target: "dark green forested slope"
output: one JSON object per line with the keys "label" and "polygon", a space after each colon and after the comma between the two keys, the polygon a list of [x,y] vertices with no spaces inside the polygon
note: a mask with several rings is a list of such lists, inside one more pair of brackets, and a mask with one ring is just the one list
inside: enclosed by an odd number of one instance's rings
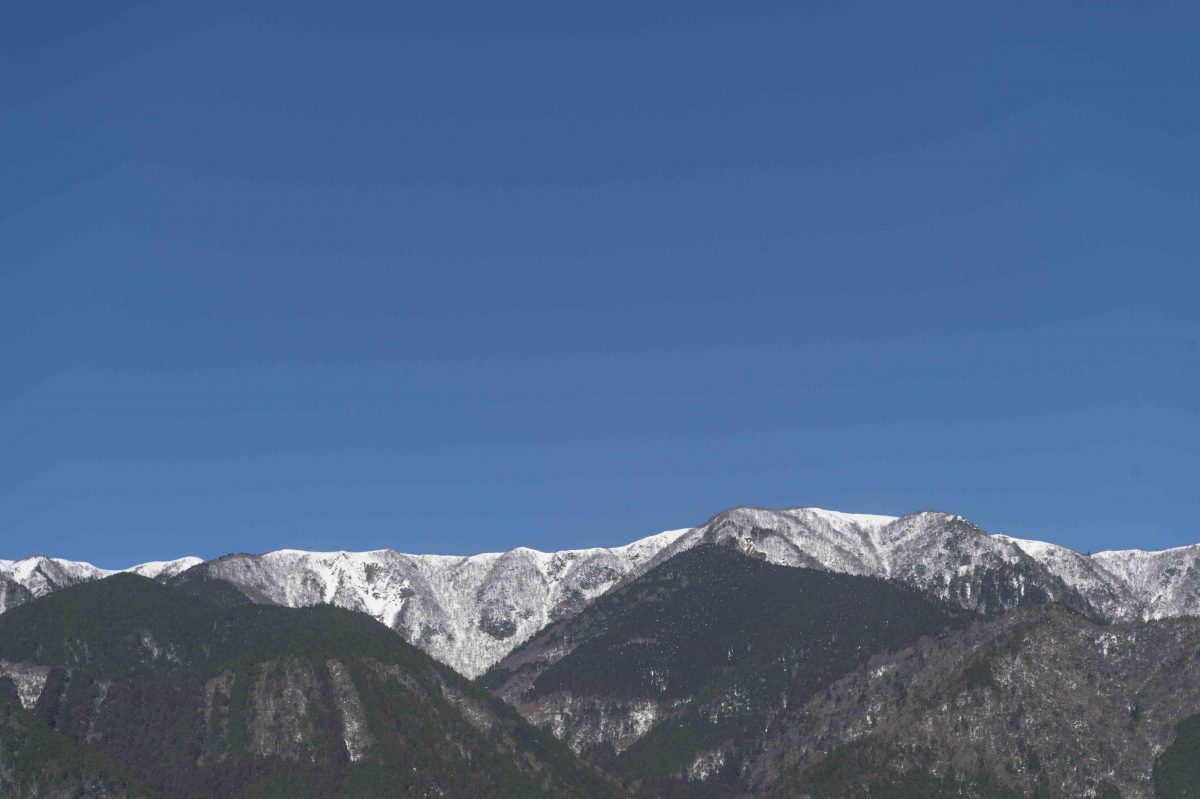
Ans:
{"label": "dark green forested slope", "polygon": [[[216,797],[440,796],[451,797],[608,797],[614,790],[554,739],[528,725],[513,710],[411,646],[367,616],[326,606],[294,609],[247,604],[227,586],[216,582],[169,587],[132,575],[120,575],[66,589],[0,615],[0,666],[14,677],[0,681],[3,723],[0,727],[0,795]],[[36,705],[23,710],[16,699],[19,675],[38,674]]]}
{"label": "dark green forested slope", "polygon": [[1077,797],[1200,797],[1200,726],[1191,719],[1200,707],[1200,620],[1190,618],[1104,625],[1057,605],[1023,609],[956,630],[943,639],[929,639],[856,670],[804,704],[781,710],[744,779],[746,794],[782,799],[801,796],[823,799],[958,797],[965,799],[1073,799]]}
{"label": "dark green forested slope", "polygon": [[1156,760],[1153,772],[1153,777],[1156,793],[1164,799],[1200,799],[1200,715],[1193,715],[1179,722],[1175,730],[1175,738]]}
{"label": "dark green forested slope", "polygon": [[17,688],[10,678],[0,678],[0,795],[17,798],[32,797],[68,797],[74,799],[98,799],[102,797],[153,796],[153,792],[133,779],[121,768],[101,755],[77,744],[65,735],[51,728],[22,707],[17,698]]}
{"label": "dark green forested slope", "polygon": [[[606,596],[574,618],[548,628],[484,676],[484,682],[521,707],[528,717],[560,729],[576,748],[647,797],[729,796],[736,793],[743,765],[753,756],[762,733],[783,706],[799,704],[876,653],[902,648],[924,635],[935,634],[969,622],[974,615],[883,580],[771,565],[722,546],[704,545],[676,556],[629,585]],[[622,719],[637,713],[654,716],[647,733],[622,736]]]}

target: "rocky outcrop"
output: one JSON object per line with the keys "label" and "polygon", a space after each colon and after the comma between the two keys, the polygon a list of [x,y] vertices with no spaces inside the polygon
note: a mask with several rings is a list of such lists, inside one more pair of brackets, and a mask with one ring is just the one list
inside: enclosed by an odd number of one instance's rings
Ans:
{"label": "rocky outcrop", "polygon": [[50,673],[50,667],[31,663],[25,663],[0,660],[0,678],[6,678],[12,681],[16,691],[17,697],[22,707],[30,710],[34,708],[42,694]]}

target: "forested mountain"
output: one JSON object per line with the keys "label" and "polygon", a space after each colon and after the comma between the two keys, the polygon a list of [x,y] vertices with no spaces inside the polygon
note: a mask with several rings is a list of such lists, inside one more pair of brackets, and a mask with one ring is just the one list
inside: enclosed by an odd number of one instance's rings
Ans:
{"label": "forested mountain", "polygon": [[646,796],[730,795],[758,746],[762,732],[783,708],[804,702],[876,653],[891,651],[969,623],[975,615],[902,586],[878,579],[772,565],[723,546],[704,544],[678,554],[633,583],[605,596],[577,616],[552,625],[500,663],[481,680],[539,724]]}
{"label": "forested mountain", "polygon": [[759,754],[746,771],[742,786],[748,795],[849,797],[853,796],[1110,797],[1197,797],[1197,738],[1194,718],[1200,709],[1200,621],[1193,618],[1101,625],[1061,606],[1047,605],[1021,610],[956,630],[943,639],[928,638],[911,647],[869,660],[808,701],[783,709],[763,738]]}
{"label": "forested mountain", "polygon": [[[1200,783],[1180,788],[1192,773],[1200,735],[1191,717],[1200,712],[1200,619],[1186,618],[1146,622],[1101,623],[1072,608],[1049,602],[985,617],[888,581],[770,565],[726,547],[703,545],[682,552],[574,617],[551,626],[503,660],[481,681],[601,768],[618,777],[633,795],[645,797],[967,797],[1196,796]],[[1185,732],[1176,743],[1176,724]]]}
{"label": "forested mountain", "polygon": [[510,708],[407,643],[368,616],[329,606],[295,609],[252,604],[225,582],[193,581],[171,588],[130,573],[63,589],[0,616],[0,737],[0,791],[4,796],[291,797],[610,797],[618,793],[550,736],[531,727]]}

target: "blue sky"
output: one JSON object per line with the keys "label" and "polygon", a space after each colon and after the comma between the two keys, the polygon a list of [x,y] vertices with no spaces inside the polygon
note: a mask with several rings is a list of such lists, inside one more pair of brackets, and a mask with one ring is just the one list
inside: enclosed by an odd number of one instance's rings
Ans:
{"label": "blue sky", "polygon": [[990,530],[1044,538],[1081,549],[1170,546],[1200,541],[1200,311],[1196,13],[1181,3],[929,4],[522,4],[130,3],[31,3],[7,12],[0,53],[0,558],[41,552],[119,567],[140,560],[288,547],[456,552],[617,544],[743,503],[897,513],[935,507],[963,514]]}

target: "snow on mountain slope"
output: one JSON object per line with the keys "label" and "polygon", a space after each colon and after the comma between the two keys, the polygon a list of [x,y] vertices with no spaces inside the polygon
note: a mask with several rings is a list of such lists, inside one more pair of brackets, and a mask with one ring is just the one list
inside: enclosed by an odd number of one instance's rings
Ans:
{"label": "snow on mountain slope", "polygon": [[[313,553],[289,550],[259,555],[233,555],[205,565],[209,575],[230,581],[257,601],[296,605],[330,602],[371,614],[416,645],[470,677],[479,675],[547,624],[571,614],[612,587],[634,579],[674,555],[705,542],[724,544],[774,563],[895,579],[972,609],[987,613],[1054,600],[1106,620],[1148,616],[1141,590],[1098,560],[1062,547],[987,534],[961,516],[927,511],[900,517],[842,513],[816,508],[779,510],[736,508],[720,513],[701,526],[660,534],[623,547],[546,553],[524,548],[465,557],[407,555],[391,550],[362,553]],[[1200,585],[1179,590],[1200,605]],[[1177,598],[1159,606],[1174,609],[1190,607]]]}
{"label": "snow on mountain slope", "polygon": [[[236,554],[203,563],[194,573],[230,581],[255,601],[300,607],[325,602],[368,613],[420,648],[468,676],[478,676],[547,624],[568,616],[614,586],[628,582],[676,554],[704,542],[722,543],[769,562],[899,580],[964,606],[987,613],[1054,600],[1108,621],[1200,614],[1200,545],[1158,552],[1105,552],[1090,556],[1051,544],[986,533],[959,515],[928,511],[900,517],[843,513],[816,508],[775,510],[741,507],[724,511],[698,527],[661,533],[621,547],[584,549],[547,553],[525,548],[467,556],[409,555],[391,549],[357,553],[283,550],[260,555]],[[114,573],[88,564],[40,557],[0,562],[0,611],[65,586]],[[157,579],[169,579],[201,563],[196,557],[144,564],[127,569]]]}
{"label": "snow on mountain slope", "polygon": [[187,556],[169,561],[156,561],[144,563],[121,571],[133,573],[155,580],[166,580],[179,574],[194,566],[201,564],[203,560],[194,556]]}
{"label": "snow on mountain slope", "polygon": [[704,525],[690,531],[656,556],[656,563],[701,542],[725,543],[774,563],[894,579],[928,591],[941,598],[985,613],[1045,601],[1056,601],[1091,611],[1090,603],[1071,586],[1007,539],[991,537],[962,517],[938,512],[923,512],[897,517],[845,514],[813,508],[778,510],[754,508],[736,508],[720,513]]}
{"label": "snow on mountain slope", "polygon": [[734,508],[687,532],[655,558],[655,564],[702,541],[725,543],[778,564],[810,567],[893,579],[927,590],[944,599],[986,612],[1046,601],[1062,602],[1107,620],[1141,619],[1200,614],[1200,545],[1159,552],[1105,552],[1090,556],[1053,544],[986,533],[959,515],[928,511],[897,517],[840,513],[816,508],[785,509]]}
{"label": "snow on mountain slope", "polygon": [[680,551],[705,542],[729,544],[745,552],[758,554],[771,562],[783,565],[812,567],[854,574],[885,574],[888,560],[881,548],[881,531],[897,521],[896,517],[838,513],[817,508],[781,510],[741,507],[719,513],[702,526],[692,529],[659,554],[655,562],[667,559]]}
{"label": "snow on mountain slope", "polygon": [[[113,575],[119,571],[99,568],[91,564],[41,556],[33,556],[17,560],[0,560],[0,612],[32,599],[72,585]],[[170,561],[144,563],[121,571],[133,572],[152,579],[165,579],[203,562],[198,558],[189,556]]]}
{"label": "snow on mountain slope", "polygon": [[640,573],[653,556],[685,531],[670,531],[615,548],[598,548],[546,553],[526,548],[467,556],[408,555],[390,549],[359,553],[338,552],[320,553],[286,550],[259,555],[232,555],[207,563],[202,570],[209,576],[231,582],[256,601],[299,607],[325,602],[368,613],[400,633],[407,640],[467,676],[476,677],[547,624],[576,611],[626,577]]}
{"label": "snow on mountain slope", "polygon": [[1100,556],[1089,556],[1061,546],[997,534],[993,538],[1005,541],[1019,548],[1062,580],[1085,596],[1101,617],[1110,620],[1147,619],[1147,602],[1142,592],[1111,570]]}
{"label": "snow on mountain slope", "polygon": [[1200,544],[1158,551],[1127,550],[1098,552],[1090,557],[1128,587],[1141,604],[1138,615],[1143,618],[1158,619],[1170,617],[1200,615]]}

